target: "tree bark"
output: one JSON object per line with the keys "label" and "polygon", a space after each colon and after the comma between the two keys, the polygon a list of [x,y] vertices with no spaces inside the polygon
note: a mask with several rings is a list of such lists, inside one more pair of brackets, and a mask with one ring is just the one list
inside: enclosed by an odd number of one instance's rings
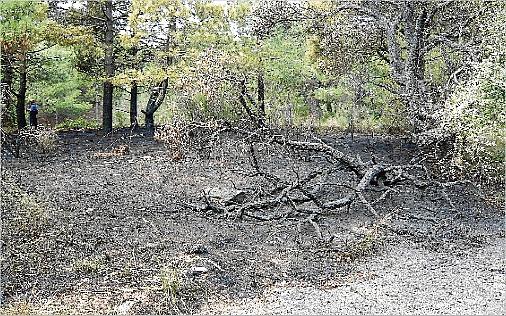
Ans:
{"label": "tree bark", "polygon": [[242,107],[246,112],[251,121],[255,124],[258,124],[260,120],[259,120],[248,105],[246,100],[247,96],[246,87],[246,81],[247,80],[243,79],[239,81],[239,89],[240,89],[238,98],[239,102]]}
{"label": "tree bark", "polygon": [[333,113],[332,103],[329,101],[325,101],[325,105],[327,113]]}
{"label": "tree bark", "polygon": [[18,129],[22,129],[22,128],[26,127],[25,105],[26,103],[27,79],[27,63],[26,56],[24,56],[21,61],[19,69],[19,90],[17,94],[17,102],[16,106],[17,122]]}
{"label": "tree bark", "polygon": [[154,114],[162,104],[165,98],[168,87],[168,78],[166,78],[156,87],[152,89],[148,103],[145,111],[142,112],[145,114],[145,126],[148,131],[153,132],[155,124],[154,123]]}
{"label": "tree bark", "polygon": [[[306,81],[305,86],[304,92],[305,96],[305,101],[309,108],[309,112],[312,117],[320,120],[323,115],[320,102],[319,100],[315,98],[314,94],[315,90],[321,87],[322,85],[320,81],[314,77]],[[333,110],[329,102],[326,108],[329,113]],[[330,105],[330,110],[329,108]]]}
{"label": "tree bark", "polygon": [[266,115],[265,110],[265,85],[264,81],[263,72],[259,72],[258,76],[257,77],[257,95],[258,117],[258,122],[259,126],[264,126],[265,124]]}
{"label": "tree bark", "polygon": [[130,94],[130,123],[131,127],[136,128],[138,127],[137,114],[137,108],[138,90],[138,86],[136,81],[134,80],[131,85]]}
{"label": "tree bark", "polygon": [[113,90],[114,88],[110,78],[114,75],[114,52],[113,47],[114,35],[113,14],[112,16],[113,8],[113,4],[112,0],[107,0],[105,3],[105,16],[106,20],[105,41],[105,47],[106,45],[104,63],[105,73],[107,77],[103,87],[103,130],[106,134],[112,131],[112,116]]}
{"label": "tree bark", "polygon": [[12,55],[7,52],[2,51],[1,56],[2,77],[1,78],[1,91],[2,113],[1,113],[4,124],[11,121],[11,117],[10,117],[12,105],[12,86],[13,82]]}
{"label": "tree bark", "polygon": [[146,112],[145,115],[145,125],[146,129],[150,132],[153,132],[154,130],[155,123],[154,120],[154,113],[149,112]]}
{"label": "tree bark", "polygon": [[[130,92],[130,126],[134,129],[135,129],[139,126],[137,117],[138,113],[138,84],[136,80],[131,81]],[[131,55],[134,67],[137,70],[138,66],[135,62],[138,51],[138,50],[137,46],[135,46],[130,49],[130,55]]]}
{"label": "tree bark", "polygon": [[424,71],[424,54],[421,49],[423,45],[424,41],[425,22],[427,15],[425,8],[422,8],[421,12],[417,16],[411,3],[407,7],[408,13],[406,17],[405,37],[408,44],[408,54],[404,71],[407,79],[405,96],[409,99],[407,101],[411,115],[411,124],[415,132],[420,132],[430,127],[431,123],[429,118],[432,111],[430,107],[430,101],[426,91]]}
{"label": "tree bark", "polygon": [[[423,46],[427,35],[425,34],[427,15],[426,4],[422,3],[408,1],[403,5],[403,9],[398,18],[385,22],[385,28],[387,48],[394,81],[400,86],[399,94],[407,108],[407,114],[413,131],[418,132],[427,128],[430,123],[428,120],[430,110],[427,105],[429,102],[426,91],[424,80],[424,59]],[[405,43],[405,57],[401,53],[403,50],[399,41],[399,35]]]}
{"label": "tree bark", "polygon": [[[167,91],[168,87],[168,78],[166,78],[160,82],[158,86],[152,89],[145,111],[141,111],[145,114],[145,126],[147,130],[153,134],[155,125],[154,118],[154,114],[162,104],[166,96]],[[167,39],[165,47],[166,52],[170,52],[170,49],[174,48],[176,44],[174,40],[174,33],[176,30],[176,20],[174,17],[169,24]],[[168,54],[166,61],[166,66],[172,65],[174,61],[172,55]]]}

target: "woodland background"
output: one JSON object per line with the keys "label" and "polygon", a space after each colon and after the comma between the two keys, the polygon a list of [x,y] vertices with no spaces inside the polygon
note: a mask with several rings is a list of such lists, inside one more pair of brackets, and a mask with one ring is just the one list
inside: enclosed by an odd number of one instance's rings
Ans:
{"label": "woodland background", "polygon": [[502,1],[209,1],[157,0],[79,1],[27,1],[7,0],[0,3],[0,24],[2,103],[2,125],[4,129],[20,129],[26,125],[25,108],[28,100],[35,99],[41,103],[41,122],[57,129],[80,128],[101,128],[107,133],[114,127],[135,127],[141,124],[152,130],[155,124],[169,123],[175,118],[191,121],[219,119],[235,122],[242,120],[274,126],[327,128],[348,132],[419,135],[417,143],[442,144],[452,149],[452,164],[471,172],[481,173],[504,160],[506,4]]}

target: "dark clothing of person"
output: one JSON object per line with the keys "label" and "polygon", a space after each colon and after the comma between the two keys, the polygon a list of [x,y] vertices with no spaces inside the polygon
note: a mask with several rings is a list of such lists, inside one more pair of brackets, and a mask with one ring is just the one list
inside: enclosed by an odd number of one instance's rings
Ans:
{"label": "dark clothing of person", "polygon": [[30,111],[29,114],[30,126],[37,127],[37,115],[38,111]]}
{"label": "dark clothing of person", "polygon": [[29,110],[29,114],[30,126],[37,128],[37,120],[38,108],[38,104],[36,103],[31,103],[28,109]]}

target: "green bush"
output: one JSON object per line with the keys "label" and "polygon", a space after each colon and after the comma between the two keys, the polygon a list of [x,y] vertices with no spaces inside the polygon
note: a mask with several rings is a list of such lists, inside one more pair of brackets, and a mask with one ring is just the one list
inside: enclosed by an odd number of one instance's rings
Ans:
{"label": "green bush", "polygon": [[129,118],[126,112],[118,111],[117,110],[114,114],[115,124],[117,127],[124,127],[129,125]]}
{"label": "green bush", "polygon": [[496,58],[490,58],[482,62],[475,64],[473,68],[473,73],[470,80],[458,86],[438,115],[440,122],[440,126],[444,132],[454,135],[455,140],[452,155],[452,164],[463,171],[482,175],[497,176],[503,168],[505,147],[504,139],[506,126],[506,100],[505,96],[506,78],[506,63]]}
{"label": "green bush", "polygon": [[506,42],[506,34],[504,30],[506,26],[506,3],[497,3],[494,10],[487,13],[488,16],[482,26],[483,38],[481,45],[481,60],[472,64],[468,73],[467,80],[458,82],[453,92],[446,101],[443,107],[436,115],[438,126],[439,134],[452,140],[452,150],[449,155],[450,161],[449,165],[468,177],[475,176],[487,181],[503,181],[505,156],[506,106],[506,53],[504,49]]}
{"label": "green bush", "polygon": [[61,130],[82,129],[95,129],[99,128],[99,124],[92,120],[90,120],[80,117],[82,118],[72,119],[68,119],[63,122],[56,125],[54,129]]}

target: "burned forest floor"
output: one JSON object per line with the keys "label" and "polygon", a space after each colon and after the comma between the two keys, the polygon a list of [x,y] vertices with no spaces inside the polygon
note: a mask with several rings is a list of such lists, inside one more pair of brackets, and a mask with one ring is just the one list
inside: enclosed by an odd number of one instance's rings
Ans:
{"label": "burned forest floor", "polygon": [[[359,180],[344,168],[331,169],[333,162],[321,152],[285,150],[282,145],[256,141],[253,148],[247,137],[230,131],[204,136],[190,135],[190,140],[176,144],[158,141],[141,133],[120,130],[106,137],[91,131],[71,131],[58,134],[58,147],[49,153],[30,153],[28,148],[17,159],[8,153],[2,153],[2,314],[44,313],[155,314],[193,313],[272,314],[505,314],[505,283],[503,186],[480,185],[471,181],[448,181],[438,178],[415,145],[400,137],[378,136],[318,135],[324,142],[359,161],[380,161],[386,164],[405,165],[415,162],[425,170],[414,175],[424,179],[426,185],[407,181],[389,187],[373,182],[357,194],[358,198],[343,206],[332,209],[321,205],[337,205],[333,200],[345,198]],[[310,132],[290,131],[287,137],[303,142],[314,138]],[[286,192],[272,203],[263,204],[254,202],[278,191]],[[318,192],[318,199],[301,187],[306,185]],[[325,168],[330,172],[317,173]]]}

